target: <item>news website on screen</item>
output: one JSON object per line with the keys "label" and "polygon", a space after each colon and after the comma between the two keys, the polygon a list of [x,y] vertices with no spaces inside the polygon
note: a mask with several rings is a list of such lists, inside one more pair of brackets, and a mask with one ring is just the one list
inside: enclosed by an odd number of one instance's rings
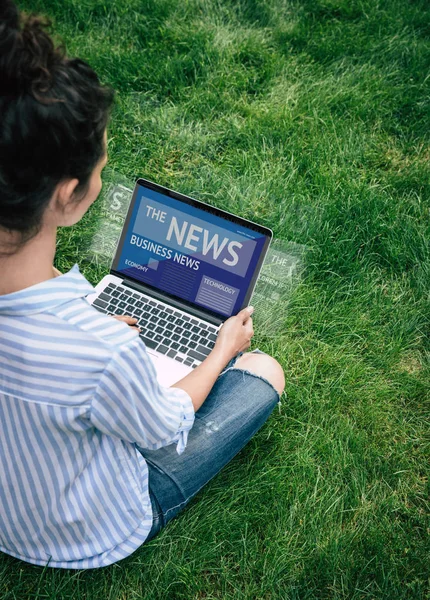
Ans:
{"label": "news website on screen", "polygon": [[120,273],[222,315],[229,316],[236,313],[242,305],[266,241],[265,235],[150,189],[140,186],[116,269]]}

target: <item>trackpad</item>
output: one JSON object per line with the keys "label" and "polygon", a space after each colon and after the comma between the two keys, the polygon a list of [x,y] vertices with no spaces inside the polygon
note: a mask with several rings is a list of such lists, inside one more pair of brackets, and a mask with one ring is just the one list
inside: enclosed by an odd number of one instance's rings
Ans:
{"label": "trackpad", "polygon": [[192,371],[191,367],[182,364],[174,360],[159,354],[153,354],[152,352],[148,352],[156,370],[158,383],[165,387],[169,387],[184,377]]}

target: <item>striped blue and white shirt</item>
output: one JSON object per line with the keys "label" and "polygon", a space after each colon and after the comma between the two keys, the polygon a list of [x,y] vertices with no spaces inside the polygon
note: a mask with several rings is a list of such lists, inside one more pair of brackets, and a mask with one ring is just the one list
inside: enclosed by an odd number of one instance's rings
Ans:
{"label": "striped blue and white shirt", "polygon": [[176,442],[179,454],[185,448],[188,433],[194,423],[194,410],[188,393],[176,388],[161,388],[157,382],[154,367],[137,332],[125,324],[100,313],[86,302],[85,296],[94,290],[75,266],[69,273],[20,291],[0,297],[0,550],[33,564],[76,569],[106,566],[129,555],[144,542],[152,526],[152,512],[148,489],[148,471],[145,461],[135,446],[154,449]]}

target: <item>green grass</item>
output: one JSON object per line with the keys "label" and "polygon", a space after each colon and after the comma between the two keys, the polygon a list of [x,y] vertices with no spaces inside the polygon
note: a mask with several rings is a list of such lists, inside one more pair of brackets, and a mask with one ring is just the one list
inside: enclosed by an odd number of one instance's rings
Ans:
{"label": "green grass", "polygon": [[[282,330],[275,338],[256,331],[255,344],[275,355],[286,371],[286,394],[279,410],[241,453],[159,537],[122,562],[98,571],[68,572],[32,567],[4,555],[0,559],[0,599],[153,600],[253,599],[274,600],[358,599],[429,600],[429,487],[430,301],[429,115],[430,8],[426,0],[34,0],[20,0],[20,6],[49,14],[71,53],[86,58],[117,91],[117,104],[109,130],[109,165],[129,180],[141,175],[272,227],[276,237],[308,246],[305,271],[287,311]],[[98,217],[96,206],[80,225],[60,233],[56,266],[64,271],[82,256],[87,231]],[[93,283],[103,275],[101,269],[82,262],[82,270]]]}

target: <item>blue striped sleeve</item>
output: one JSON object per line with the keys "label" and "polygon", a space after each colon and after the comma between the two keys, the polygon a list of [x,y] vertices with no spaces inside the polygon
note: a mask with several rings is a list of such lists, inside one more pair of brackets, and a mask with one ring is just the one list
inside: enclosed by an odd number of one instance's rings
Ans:
{"label": "blue striped sleeve", "polygon": [[139,340],[135,340],[115,353],[104,371],[91,403],[90,418],[93,425],[103,433],[134,443],[143,448],[154,450],[176,442],[178,455],[182,453],[186,446],[189,431],[194,423],[194,409],[190,397],[184,390],[177,388],[163,388],[158,384],[154,367],[144,345]]}

